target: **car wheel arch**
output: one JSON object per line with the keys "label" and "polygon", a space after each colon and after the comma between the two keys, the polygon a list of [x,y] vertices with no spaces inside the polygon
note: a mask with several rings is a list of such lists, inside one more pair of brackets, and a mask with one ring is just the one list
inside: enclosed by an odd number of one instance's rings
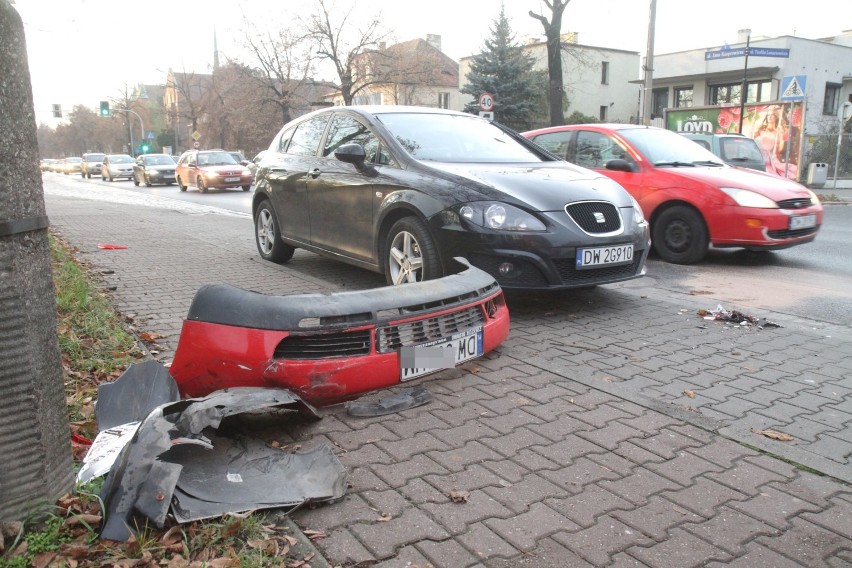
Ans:
{"label": "car wheel arch", "polygon": [[439,264],[444,272],[446,269],[444,260],[437,245],[439,241],[436,237],[429,221],[420,212],[415,209],[404,206],[401,206],[389,211],[380,219],[378,231],[374,244],[380,270],[384,272],[386,268],[387,260],[386,242],[391,229],[397,221],[409,217],[414,217],[420,220],[424,225],[432,241],[436,246],[436,251]]}

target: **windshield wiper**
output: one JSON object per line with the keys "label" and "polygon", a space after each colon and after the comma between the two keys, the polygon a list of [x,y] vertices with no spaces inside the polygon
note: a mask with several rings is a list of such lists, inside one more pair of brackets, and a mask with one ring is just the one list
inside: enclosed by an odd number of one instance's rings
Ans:
{"label": "windshield wiper", "polygon": [[717,161],[709,160],[704,160],[700,161],[696,161],[692,164],[709,166],[722,167],[723,163]]}
{"label": "windshield wiper", "polygon": [[655,162],[654,165],[656,167],[695,167],[695,163],[689,162],[671,161],[669,162]]}

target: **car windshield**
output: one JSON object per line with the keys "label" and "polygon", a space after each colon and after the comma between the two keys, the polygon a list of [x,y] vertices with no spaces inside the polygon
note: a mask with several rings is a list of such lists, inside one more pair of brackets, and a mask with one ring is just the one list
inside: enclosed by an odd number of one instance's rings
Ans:
{"label": "car windshield", "polygon": [[543,159],[487,120],[472,116],[422,113],[387,113],[376,116],[408,152],[418,160],[462,163],[469,162],[499,163],[508,162],[520,163],[529,162],[539,162]]}
{"label": "car windshield", "polygon": [[173,159],[169,156],[162,155],[164,156],[145,156],[144,161],[145,165],[151,166],[156,165],[174,165],[175,163]]}
{"label": "car windshield", "polygon": [[617,131],[621,136],[627,140],[650,162],[657,166],[700,165],[723,164],[716,155],[690,140],[674,132],[662,129],[652,128],[628,128]]}
{"label": "car windshield", "polygon": [[197,159],[198,166],[234,165],[238,163],[233,157],[232,155],[226,152],[206,152],[208,153],[198,154]]}
{"label": "car windshield", "polygon": [[104,154],[91,154],[86,157],[86,161],[91,162],[98,161],[96,162],[101,162],[105,156]]}
{"label": "car windshield", "polygon": [[732,161],[755,161],[762,162],[763,158],[757,144],[752,138],[729,137],[720,140],[720,152],[723,158]]}
{"label": "car windshield", "polygon": [[76,157],[72,157],[70,158],[66,158],[66,162],[69,163],[78,163],[82,162],[82,158]]}
{"label": "car windshield", "polygon": [[113,163],[130,163],[134,160],[128,155],[116,155],[114,156],[110,156],[110,161]]}

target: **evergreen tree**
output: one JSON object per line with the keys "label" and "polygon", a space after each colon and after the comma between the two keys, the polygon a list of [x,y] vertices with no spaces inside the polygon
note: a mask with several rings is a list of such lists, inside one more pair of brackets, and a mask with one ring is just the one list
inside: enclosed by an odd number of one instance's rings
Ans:
{"label": "evergreen tree", "polygon": [[467,84],[461,89],[462,93],[473,96],[475,100],[465,106],[465,112],[475,113],[479,111],[478,100],[483,91],[492,94],[495,102],[494,111],[495,120],[517,130],[524,130],[530,127],[537,107],[541,106],[541,100],[546,94],[546,78],[543,73],[533,70],[534,62],[533,58],[525,53],[520,45],[515,44],[515,39],[502,4],[501,10],[491,29],[491,37],[486,39],[483,51],[479,54],[472,57],[470,72],[466,75]]}

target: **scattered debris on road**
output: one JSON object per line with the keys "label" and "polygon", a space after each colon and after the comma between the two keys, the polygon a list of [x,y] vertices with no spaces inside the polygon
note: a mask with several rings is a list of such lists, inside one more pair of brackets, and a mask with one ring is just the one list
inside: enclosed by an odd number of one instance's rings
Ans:
{"label": "scattered debris on road", "polygon": [[289,391],[274,388],[240,387],[216,391],[203,398],[179,399],[177,386],[165,368],[154,360],[130,367],[114,382],[101,385],[96,411],[100,433],[87,456],[81,474],[86,480],[109,471],[101,492],[104,514],[100,537],[109,540],[125,541],[148,522],[162,529],[169,513],[180,523],[267,508],[291,510],[306,503],[328,502],[341,498],[346,491],[345,469],[327,445],[291,453],[264,441],[263,435],[281,429],[293,412],[308,419],[317,420],[322,417],[313,407]]}
{"label": "scattered debris on road", "polygon": [[768,328],[781,328],[779,324],[766,320],[766,318],[758,318],[754,316],[746,314],[736,310],[728,311],[720,303],[715,310],[709,310],[702,308],[698,310],[697,314],[705,320],[712,321],[720,321],[745,327],[750,326],[754,326],[759,329]]}
{"label": "scattered debris on road", "polygon": [[128,247],[123,245],[111,244],[103,244],[101,243],[96,245],[98,249],[107,250],[123,250],[128,249]]}
{"label": "scattered debris on road", "polygon": [[377,400],[366,400],[362,399],[346,402],[344,406],[350,415],[362,417],[375,417],[398,412],[426,404],[434,400],[431,393],[423,385],[408,389],[401,389],[394,393]]}

